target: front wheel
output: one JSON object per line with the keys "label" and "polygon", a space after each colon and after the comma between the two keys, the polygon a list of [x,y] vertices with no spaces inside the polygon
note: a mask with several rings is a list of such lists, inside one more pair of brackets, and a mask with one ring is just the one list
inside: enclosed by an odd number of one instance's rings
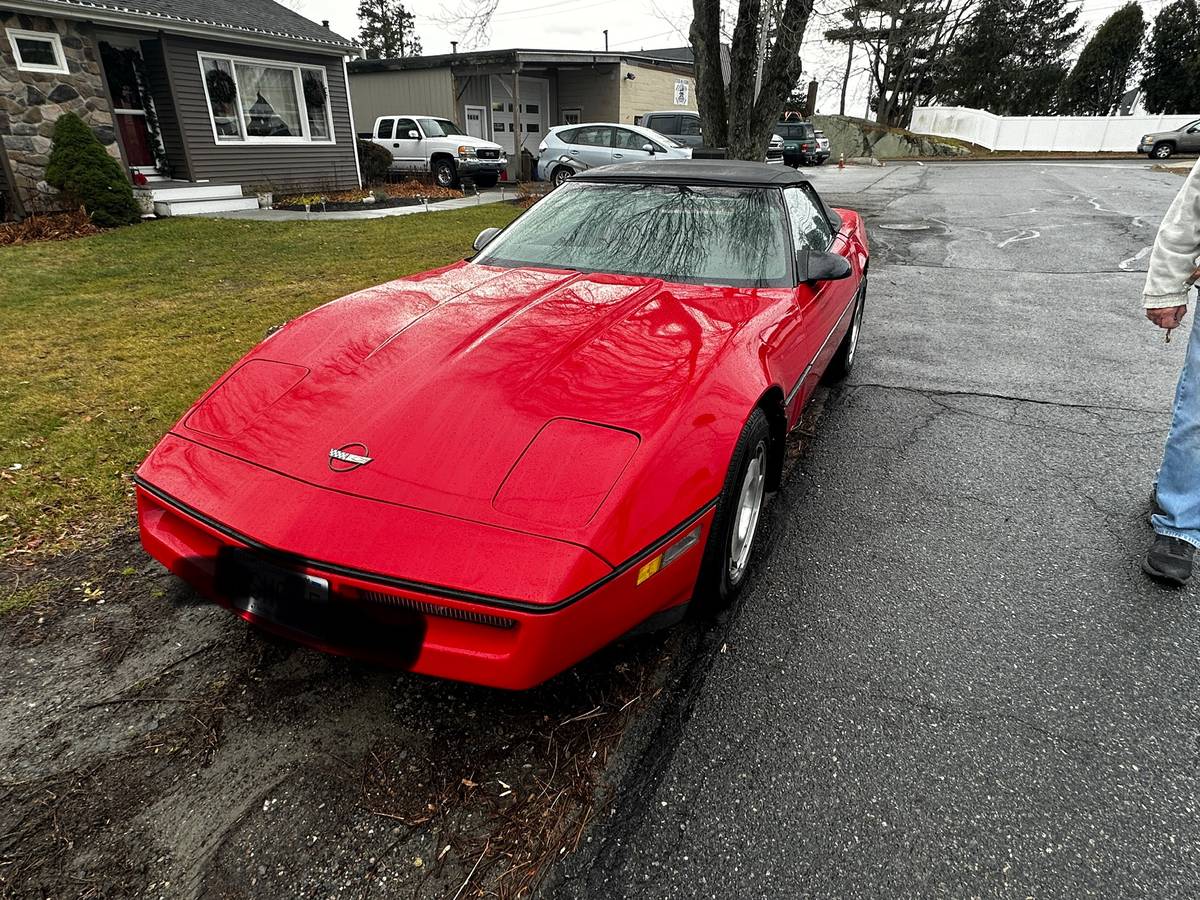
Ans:
{"label": "front wheel", "polygon": [[770,429],[765,413],[757,407],[751,414],[736,444],[708,537],[695,594],[696,608],[702,612],[718,610],[732,602],[746,582],[757,538],[765,498],[770,456]]}
{"label": "front wheel", "polygon": [[1155,144],[1151,152],[1151,158],[1163,160],[1168,159],[1173,155],[1174,147],[1168,142],[1163,141]]}
{"label": "front wheel", "polygon": [[458,180],[457,168],[452,160],[446,159],[438,159],[433,166],[433,172],[436,183],[441,187],[446,188],[452,188],[457,186]]}

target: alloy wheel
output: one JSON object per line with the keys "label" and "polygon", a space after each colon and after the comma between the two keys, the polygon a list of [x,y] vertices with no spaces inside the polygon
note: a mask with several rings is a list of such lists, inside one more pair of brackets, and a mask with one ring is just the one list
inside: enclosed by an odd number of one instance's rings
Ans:
{"label": "alloy wheel", "polygon": [[760,517],[765,490],[766,464],[766,442],[760,441],[757,445],[752,458],[743,478],[736,503],[730,538],[728,575],[731,583],[736,585],[744,577],[749,565],[753,543]]}
{"label": "alloy wheel", "polygon": [[848,346],[846,356],[846,369],[849,370],[853,365],[855,355],[860,331],[864,305],[861,294],[857,301],[852,321]]}

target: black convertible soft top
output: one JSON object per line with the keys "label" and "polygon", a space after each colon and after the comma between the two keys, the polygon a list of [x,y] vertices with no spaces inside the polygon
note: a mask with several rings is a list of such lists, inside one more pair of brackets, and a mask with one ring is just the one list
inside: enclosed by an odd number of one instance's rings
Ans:
{"label": "black convertible soft top", "polygon": [[788,166],[736,160],[705,160],[672,159],[623,163],[589,169],[574,175],[572,181],[598,181],[717,185],[779,187],[808,183],[808,179]]}

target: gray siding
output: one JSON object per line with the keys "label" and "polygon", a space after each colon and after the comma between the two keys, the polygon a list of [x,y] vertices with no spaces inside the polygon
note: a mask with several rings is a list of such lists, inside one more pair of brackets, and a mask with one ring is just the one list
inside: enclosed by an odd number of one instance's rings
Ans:
{"label": "gray siding", "polygon": [[[278,189],[351,188],[358,185],[353,128],[351,124],[341,57],[225,43],[164,35],[161,41],[174,93],[174,104],[190,164],[192,179],[242,183],[243,187],[268,183]],[[325,67],[336,144],[269,144],[217,143],[213,134],[197,52],[202,51]]]}
{"label": "gray siding", "polygon": [[161,43],[157,40],[146,39],[139,42],[157,118],[160,136],[166,152],[172,178],[189,181],[192,177],[179,119],[172,94]]}
{"label": "gray siding", "polygon": [[436,68],[351,74],[351,80],[356,132],[370,132],[377,117],[386,115],[419,114],[456,118],[453,80],[449,68]]}

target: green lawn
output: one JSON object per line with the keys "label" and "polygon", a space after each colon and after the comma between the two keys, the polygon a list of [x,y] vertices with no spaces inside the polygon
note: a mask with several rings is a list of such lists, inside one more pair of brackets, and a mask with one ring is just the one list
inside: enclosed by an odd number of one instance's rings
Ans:
{"label": "green lawn", "polygon": [[193,399],[274,325],[350,291],[462,258],[482,227],[507,224],[518,212],[510,206],[490,205],[471,209],[352,222],[267,223],[209,219],[167,219],[77,240],[0,248],[0,555],[21,548],[53,549],[99,535],[131,515],[129,474]]}

